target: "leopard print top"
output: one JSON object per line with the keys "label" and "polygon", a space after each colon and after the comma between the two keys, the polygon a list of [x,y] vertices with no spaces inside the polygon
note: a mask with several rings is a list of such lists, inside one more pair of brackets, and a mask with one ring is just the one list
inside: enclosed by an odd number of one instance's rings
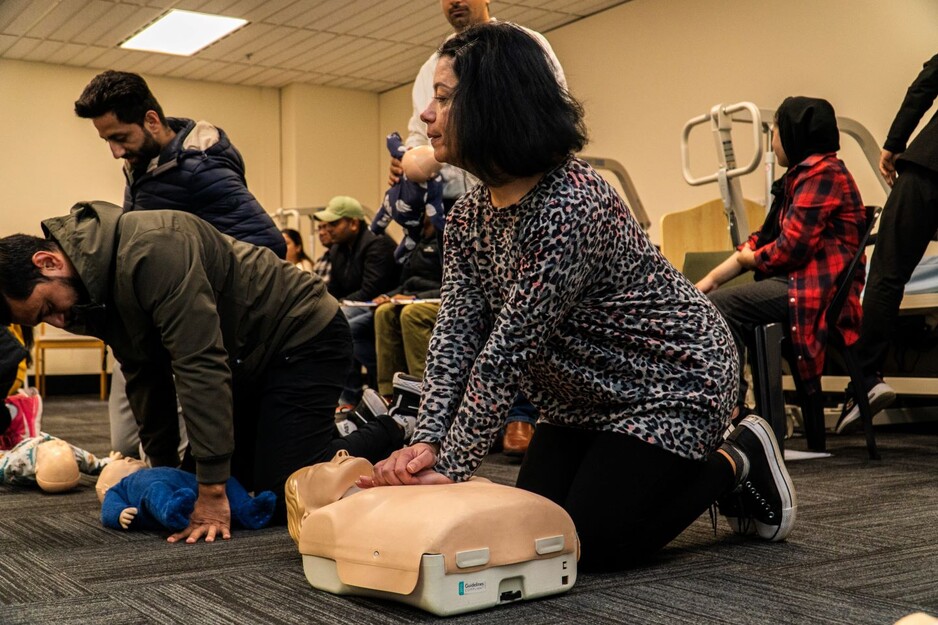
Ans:
{"label": "leopard print top", "polygon": [[572,157],[543,177],[515,206],[494,208],[487,188],[479,184],[455,205],[447,219],[441,307],[429,349],[418,427],[412,441],[441,444],[436,470],[458,482],[469,478],[484,458],[519,390],[540,410],[540,420],[558,425],[619,432],[638,437],[688,459],[703,459],[720,444],[737,392],[737,354],[726,323],[709,301],[658,252],[612,187],[585,162]]}

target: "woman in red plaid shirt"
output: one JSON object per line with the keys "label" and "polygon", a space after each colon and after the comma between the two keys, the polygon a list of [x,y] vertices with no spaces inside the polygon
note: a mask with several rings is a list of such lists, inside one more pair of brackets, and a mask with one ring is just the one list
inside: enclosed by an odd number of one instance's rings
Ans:
{"label": "woman in red plaid shirt", "polygon": [[[833,296],[836,279],[855,255],[866,224],[865,208],[853,178],[836,154],[839,147],[839,134],[834,109],[826,100],[803,97],[789,97],[784,100],[776,112],[772,144],[778,163],[789,170],[773,187],[775,198],[764,224],[732,255],[697,284],[727,319],[742,359],[747,346],[754,345],[754,331],[757,326],[773,322],[786,322],[799,375],[807,394],[816,396],[823,367],[828,329],[823,313]],[[848,345],[858,340],[861,318],[860,296],[864,273],[858,271],[838,324]],[[717,290],[721,284],[749,269],[755,272],[756,282]],[[744,412],[746,385],[741,376],[737,406]]]}

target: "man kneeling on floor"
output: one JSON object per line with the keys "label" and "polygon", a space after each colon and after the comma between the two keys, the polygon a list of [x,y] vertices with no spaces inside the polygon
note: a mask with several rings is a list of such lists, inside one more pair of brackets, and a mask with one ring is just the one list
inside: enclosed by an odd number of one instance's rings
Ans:
{"label": "man kneeling on floor", "polygon": [[0,324],[17,323],[31,326],[43,323],[104,339],[122,365],[144,449],[154,467],[178,465],[177,395],[182,406],[200,489],[188,528],[169,537],[169,541],[230,538],[230,511],[224,484],[233,475],[250,491],[272,490],[279,495],[274,522],[285,523],[284,482],[295,469],[331,459],[339,449],[376,462],[404,444],[406,420],[382,415],[343,438],[334,425],[334,407],[351,361],[352,345],[348,324],[319,277],[294,269],[269,250],[230,238],[195,216],[180,211],[146,211],[123,213],[119,207],[102,202],[76,204],[69,215],[43,221],[46,239],[18,234],[0,239]]}

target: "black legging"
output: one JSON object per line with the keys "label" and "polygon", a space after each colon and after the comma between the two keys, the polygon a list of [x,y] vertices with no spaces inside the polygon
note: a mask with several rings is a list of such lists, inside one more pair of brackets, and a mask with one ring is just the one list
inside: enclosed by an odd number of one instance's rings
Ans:
{"label": "black legging", "polygon": [[580,570],[593,572],[619,570],[639,563],[665,546],[691,524],[719,497],[730,489],[734,480],[733,468],[725,457],[715,452],[705,461],[689,460],[632,436],[624,434],[586,430],[539,423],[524,459],[516,486],[546,497],[562,506],[572,517],[581,543]]}

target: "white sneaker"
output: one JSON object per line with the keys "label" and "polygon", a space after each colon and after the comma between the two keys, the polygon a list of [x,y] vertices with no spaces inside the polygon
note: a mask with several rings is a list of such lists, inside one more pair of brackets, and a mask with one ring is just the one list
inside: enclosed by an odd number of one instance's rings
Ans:
{"label": "white sneaker", "polygon": [[[868,398],[871,410],[873,416],[893,403],[896,397],[896,393],[889,385],[882,381],[880,381],[870,389],[868,393]],[[840,417],[835,427],[835,433],[840,434],[847,430],[851,425],[860,419],[860,409],[854,398],[850,397],[845,403]]]}

